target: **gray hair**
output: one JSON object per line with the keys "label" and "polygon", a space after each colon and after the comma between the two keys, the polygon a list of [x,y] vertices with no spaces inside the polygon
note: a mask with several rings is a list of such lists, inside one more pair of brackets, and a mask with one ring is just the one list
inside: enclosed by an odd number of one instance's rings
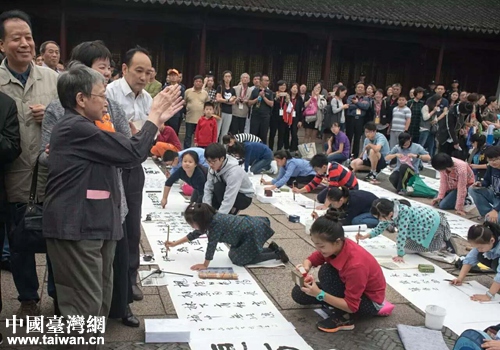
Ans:
{"label": "gray hair", "polygon": [[57,84],[57,90],[61,105],[65,108],[74,109],[76,106],[76,96],[80,92],[86,96],[91,96],[94,85],[106,82],[104,76],[100,73],[88,67],[77,61],[72,61],[68,66],[67,70],[60,75]]}
{"label": "gray hair", "polygon": [[248,76],[249,79],[250,77],[250,75],[249,74],[245,72],[246,73],[241,74],[240,78],[241,80],[244,76]]}

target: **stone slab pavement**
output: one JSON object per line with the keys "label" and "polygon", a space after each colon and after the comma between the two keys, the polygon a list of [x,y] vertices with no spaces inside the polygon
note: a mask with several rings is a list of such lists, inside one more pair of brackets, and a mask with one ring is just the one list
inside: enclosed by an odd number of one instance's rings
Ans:
{"label": "stone slab pavement", "polygon": [[[289,271],[294,268],[290,263],[283,269],[251,269],[252,274],[266,294],[287,319],[296,327],[297,331],[314,350],[351,350],[356,349],[369,350],[373,349],[394,350],[404,349],[397,333],[396,326],[402,324],[420,326],[424,326],[424,315],[414,307],[401,295],[388,286],[387,299],[397,305],[392,316],[384,318],[373,318],[357,322],[354,331],[332,334],[323,333],[315,329],[315,323],[321,318],[310,308],[297,305],[291,300],[290,293],[293,286]],[[109,320],[105,336],[105,344],[101,349],[122,349],[179,350],[189,349],[188,344],[144,344],[144,318],[175,318],[176,314],[166,287],[142,287],[145,295],[144,300],[132,304],[133,311],[141,319],[141,326],[137,328],[124,327],[118,320]],[[285,248],[292,262],[296,264],[302,261],[314,248],[302,226],[291,225],[286,219],[285,214],[270,205],[256,201],[242,214],[261,215],[270,216],[272,226],[276,233],[273,239]],[[2,271],[3,310],[0,314],[0,331],[5,337],[12,334],[12,329],[6,329],[6,319],[12,317],[19,305],[11,273]],[[46,284],[47,274],[44,255],[37,255],[36,260],[40,285],[39,292],[41,296],[40,304],[44,316],[53,316],[53,307],[51,299],[46,292]],[[443,337],[451,350],[457,335],[447,329],[443,329]],[[54,347],[22,346],[9,346],[4,342],[2,349],[49,349]],[[471,276],[488,287],[492,281],[492,275]],[[140,248],[145,252],[151,251],[148,241],[143,234]],[[457,270],[451,265],[440,263],[439,265],[452,273],[457,274]],[[389,189],[390,185],[385,175],[381,175],[381,186]],[[465,254],[466,241],[460,239],[461,253]],[[469,217],[473,218],[478,213],[470,213]],[[149,266],[140,268],[148,270]]]}

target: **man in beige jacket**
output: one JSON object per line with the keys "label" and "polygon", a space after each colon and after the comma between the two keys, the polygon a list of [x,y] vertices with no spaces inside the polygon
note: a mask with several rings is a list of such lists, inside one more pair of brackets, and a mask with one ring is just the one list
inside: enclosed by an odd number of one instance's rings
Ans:
{"label": "man in beige jacket", "polygon": [[[35,45],[32,34],[29,16],[23,12],[15,10],[5,12],[0,15],[0,51],[4,52],[6,57],[0,65],[0,91],[15,100],[17,107],[22,153],[15,161],[7,166],[5,170],[5,183],[8,203],[11,209],[23,203],[28,202],[32,173],[40,148],[41,136],[41,125],[45,112],[45,108],[53,99],[57,98],[56,86],[58,74],[53,70],[38,66],[33,64]],[[15,247],[11,247],[13,251],[11,255],[11,269],[21,304],[17,314],[21,317],[39,315],[40,311],[38,304],[40,298],[38,294],[39,283],[36,270],[35,255],[31,253],[14,253]],[[40,167],[39,171],[37,192],[38,202],[43,202],[48,169]],[[49,264],[49,295],[55,298],[55,290]]]}

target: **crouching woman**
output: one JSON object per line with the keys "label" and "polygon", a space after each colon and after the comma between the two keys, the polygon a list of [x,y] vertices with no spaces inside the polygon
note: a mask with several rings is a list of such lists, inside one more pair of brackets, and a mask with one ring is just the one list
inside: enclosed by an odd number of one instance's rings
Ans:
{"label": "crouching woman", "polygon": [[297,266],[299,272],[302,267],[309,273],[313,267],[321,266],[318,274],[319,280],[317,284],[311,275],[307,275],[304,282],[304,287],[295,286],[292,292],[292,299],[300,305],[320,304],[333,307],[334,313],[328,318],[318,322],[316,327],[321,331],[333,333],[342,330],[354,330],[354,317],[365,316],[387,315],[392,311],[393,305],[385,301],[386,282],[380,266],[372,255],[353,241],[345,238],[343,227],[338,220],[338,214],[330,209],[324,216],[318,218],[311,227],[311,237],[316,249],[302,264]]}

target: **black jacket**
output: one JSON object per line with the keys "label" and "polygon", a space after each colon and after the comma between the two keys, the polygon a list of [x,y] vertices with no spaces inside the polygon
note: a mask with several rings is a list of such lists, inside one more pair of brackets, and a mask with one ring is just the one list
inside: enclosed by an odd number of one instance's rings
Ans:
{"label": "black jacket", "polygon": [[6,166],[17,158],[21,153],[21,149],[19,128],[19,124],[17,114],[18,113],[15,101],[7,95],[0,92],[0,223],[6,219],[6,202],[7,202],[4,178],[4,171]]}
{"label": "black jacket", "polygon": [[65,240],[120,240],[123,236],[120,215],[120,194],[118,184],[116,167],[126,168],[139,166],[150,149],[158,129],[156,125],[147,120],[140,132],[130,138],[120,133],[112,133],[100,130],[93,122],[73,111],[67,110],[65,115],[53,129],[50,141],[49,171],[44,204],[43,231],[44,237]]}

